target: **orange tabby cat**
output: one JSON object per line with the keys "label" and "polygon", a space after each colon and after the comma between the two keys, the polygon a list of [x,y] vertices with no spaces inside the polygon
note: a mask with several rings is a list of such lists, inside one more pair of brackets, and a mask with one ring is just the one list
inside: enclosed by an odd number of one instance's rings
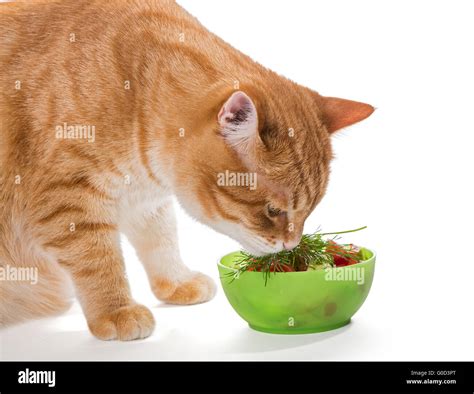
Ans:
{"label": "orange tabby cat", "polygon": [[[44,1],[0,5],[0,145],[0,262],[2,271],[30,267],[38,270],[38,284],[15,280],[1,280],[1,325],[62,312],[69,307],[72,283],[92,333],[100,339],[130,340],[149,336],[155,324],[151,312],[131,298],[119,244],[119,232],[126,234],[145,267],[155,296],[165,302],[179,304],[201,303],[212,298],[216,288],[211,278],[187,268],[180,259],[171,196],[175,195],[186,211],[203,223],[235,239],[256,255],[293,248],[299,242],[304,222],[326,191],[331,157],[330,133],[368,117],[374,111],[370,105],[340,99],[326,98],[262,67],[205,29],[199,22],[171,0],[99,1],[74,0],[53,2]],[[242,182],[253,178],[253,185]]]}

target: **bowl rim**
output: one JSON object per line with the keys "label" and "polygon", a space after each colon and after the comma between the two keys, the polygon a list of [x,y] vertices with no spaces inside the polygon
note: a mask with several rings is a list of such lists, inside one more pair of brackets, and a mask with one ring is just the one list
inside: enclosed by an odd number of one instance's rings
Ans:
{"label": "bowl rim", "polygon": [[[362,265],[365,265],[369,263],[375,262],[377,254],[374,250],[363,246],[359,246],[371,252],[372,256],[368,259],[360,262],[356,264],[340,267],[333,267],[329,269],[344,269]],[[228,253],[219,258],[217,262],[218,267],[221,267],[228,270],[236,272],[239,270],[225,265],[221,263],[222,259],[232,254],[240,252],[242,250],[238,250],[233,252]],[[277,275],[280,274],[296,274],[315,273],[320,272],[326,270],[312,270],[310,271],[305,271],[283,272],[273,272],[271,273]],[[261,272],[253,272],[251,271],[246,273],[255,274],[261,274]]]}

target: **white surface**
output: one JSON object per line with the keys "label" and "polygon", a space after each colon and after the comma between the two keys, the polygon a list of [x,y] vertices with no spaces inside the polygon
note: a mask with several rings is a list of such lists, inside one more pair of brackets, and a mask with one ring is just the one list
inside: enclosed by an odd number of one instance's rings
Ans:
{"label": "white surface", "polygon": [[[368,225],[369,229],[345,239],[374,248],[379,253],[376,274],[371,293],[351,325],[330,333],[299,336],[268,335],[251,331],[227,303],[221,290],[211,303],[189,307],[172,307],[160,305],[150,292],[142,269],[128,243],[124,245],[130,281],[136,298],[152,308],[157,321],[156,332],[149,339],[134,343],[100,342],[88,333],[84,319],[77,305],[65,316],[21,325],[1,332],[2,359],[136,360],[141,359],[217,359],[412,360],[470,360],[474,359],[473,322],[474,255],[472,251],[474,142],[473,97],[474,88],[472,39],[474,35],[473,6],[469,1],[307,1],[243,0],[239,1],[181,0],[183,5],[213,31],[260,62],[297,81],[327,94],[366,101],[379,108],[372,118],[346,131],[334,140],[336,154],[330,186],[326,197],[307,222],[306,231],[312,231],[320,225],[326,230],[339,230]],[[183,258],[191,266],[218,278],[215,263],[218,257],[238,247],[234,242],[194,222],[180,212],[178,219]]]}

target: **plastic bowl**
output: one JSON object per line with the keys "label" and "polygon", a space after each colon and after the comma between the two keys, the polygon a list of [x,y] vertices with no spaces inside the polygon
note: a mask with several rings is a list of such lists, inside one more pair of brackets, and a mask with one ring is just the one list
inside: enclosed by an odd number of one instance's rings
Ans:
{"label": "plastic bowl", "polygon": [[363,304],[369,293],[373,280],[376,256],[374,252],[364,248],[369,259],[354,265],[325,270],[298,272],[271,273],[266,284],[262,272],[244,272],[237,278],[232,278],[236,271],[233,265],[241,252],[234,252],[222,257],[218,265],[222,285],[227,298],[233,308],[253,329],[264,332],[278,334],[300,334],[321,332],[335,329],[347,325],[353,316]]}

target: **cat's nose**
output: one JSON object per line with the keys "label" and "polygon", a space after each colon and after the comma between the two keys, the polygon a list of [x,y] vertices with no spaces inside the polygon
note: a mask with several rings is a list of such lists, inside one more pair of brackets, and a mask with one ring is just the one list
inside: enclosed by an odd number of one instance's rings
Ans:
{"label": "cat's nose", "polygon": [[283,246],[285,250],[291,250],[298,246],[300,240],[298,239],[294,239],[286,242],[283,242]]}

